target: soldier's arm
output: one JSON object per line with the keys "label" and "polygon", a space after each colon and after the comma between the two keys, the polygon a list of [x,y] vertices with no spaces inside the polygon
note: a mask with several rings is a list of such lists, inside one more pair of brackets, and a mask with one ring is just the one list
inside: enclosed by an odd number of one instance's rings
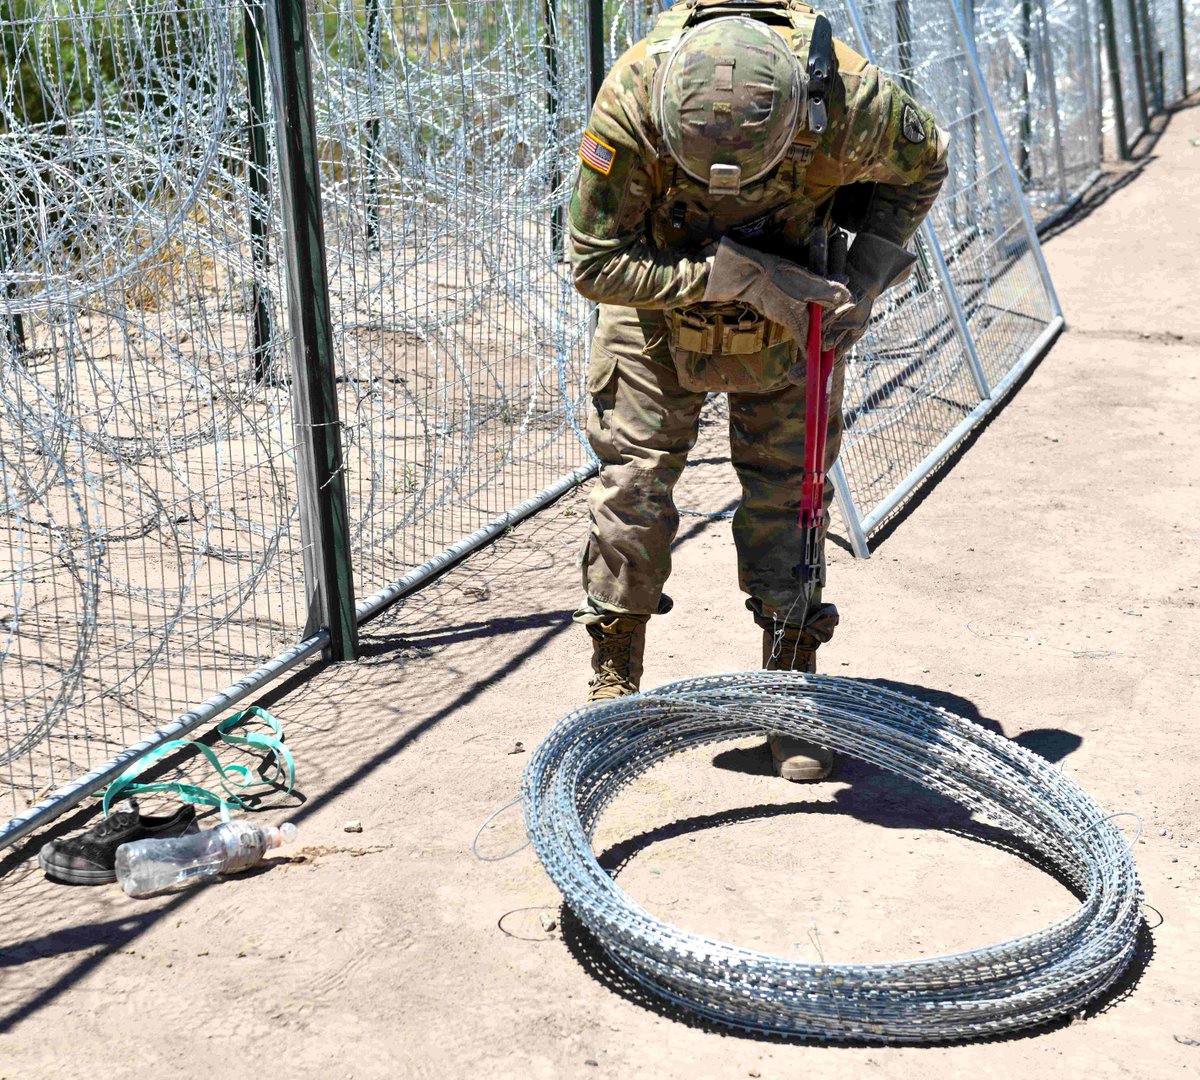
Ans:
{"label": "soldier's arm", "polygon": [[929,212],[947,176],[948,134],[939,127],[931,114],[900,87],[882,75],[878,68],[855,56],[859,63],[850,62],[843,74],[846,114],[844,156],[848,171],[842,182],[873,185],[862,190],[865,197],[858,213],[858,231],[868,233],[902,247],[907,244]]}
{"label": "soldier's arm", "polygon": [[698,302],[704,292],[710,261],[697,252],[656,248],[646,237],[646,221],[653,197],[657,152],[650,125],[642,72],[643,46],[638,46],[614,65],[597,97],[581,152],[580,170],[568,214],[570,255],[575,285],[584,296],[597,302],[644,308],[661,308]]}

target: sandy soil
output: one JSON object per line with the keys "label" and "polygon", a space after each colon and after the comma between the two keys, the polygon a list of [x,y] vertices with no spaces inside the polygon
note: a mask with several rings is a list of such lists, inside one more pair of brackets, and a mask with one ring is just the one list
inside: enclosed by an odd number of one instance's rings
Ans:
{"label": "sandy soil", "polygon": [[[303,797],[269,815],[299,822],[301,842],[253,874],[157,901],[131,902],[114,887],[72,890],[51,885],[18,852],[3,862],[0,1077],[291,1075],[297,1077],[960,1077],[1176,1077],[1200,1070],[1198,800],[1190,734],[1200,677],[1197,451],[1200,243],[1195,207],[1200,108],[1179,113],[1134,177],[1050,241],[1046,251],[1072,329],[968,450],[882,540],[867,563],[836,549],[830,578],[845,622],[822,656],[823,670],[886,681],[988,725],[1059,762],[1109,809],[1143,816],[1137,854],[1154,928],[1126,987],[1085,1017],[1030,1036],[944,1048],[840,1048],[755,1040],[691,1025],[641,1001],[612,975],[560,906],[560,898],[530,853],[482,864],[469,851],[478,824],[515,794],[528,752],[583,691],[587,651],[564,613],[576,600],[574,558],[585,520],[577,493],[368,628],[365,659],[288,688],[273,704],[299,760]],[[843,960],[924,956],[1004,939],[1051,921],[1074,901],[1043,873],[980,840],[980,828],[952,804],[851,762],[832,783],[800,787],[771,778],[761,749],[750,745],[673,760],[620,800],[602,827],[601,847],[622,843],[620,882],[633,897],[676,924],[797,957]],[[647,683],[756,665],[757,637],[737,591],[728,522],[689,516],[677,547],[674,612],[651,626]],[[735,497],[727,466],[705,462],[687,472],[679,501],[692,510],[719,511]],[[492,853],[520,839],[519,818],[509,810],[480,841]]]}

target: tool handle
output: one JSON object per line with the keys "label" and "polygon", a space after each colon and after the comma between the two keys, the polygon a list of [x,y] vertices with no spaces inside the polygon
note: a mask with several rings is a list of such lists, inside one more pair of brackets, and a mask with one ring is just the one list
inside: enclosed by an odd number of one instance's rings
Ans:
{"label": "tool handle", "polygon": [[[803,552],[800,574],[805,584],[811,585],[817,581],[820,573],[821,531],[823,523],[826,451],[832,377],[835,355],[834,350],[822,350],[823,308],[815,303],[809,305],[809,322],[807,343],[805,437],[805,466],[801,492],[799,524],[803,535]],[[831,234],[820,225],[811,232],[809,247],[809,270],[845,284],[848,240],[844,230],[836,229]]]}

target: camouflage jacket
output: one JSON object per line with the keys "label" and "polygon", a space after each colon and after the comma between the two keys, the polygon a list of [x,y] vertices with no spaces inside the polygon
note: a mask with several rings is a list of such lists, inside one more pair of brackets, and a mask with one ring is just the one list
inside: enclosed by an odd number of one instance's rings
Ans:
{"label": "camouflage jacket", "polygon": [[713,196],[673,162],[653,121],[649,95],[655,62],[643,39],[618,60],[606,78],[595,103],[580,154],[582,161],[569,212],[569,243],[576,287],[588,298],[603,303],[652,309],[694,305],[704,293],[713,246],[723,235],[797,259],[815,222],[828,220],[835,193],[845,185],[863,185],[868,196],[855,228],[906,245],[929,211],[945,178],[948,138],[929,113],[875,67],[838,40],[834,45],[839,70],[828,95],[829,125],[820,137],[804,132],[780,165],[763,179],[742,189],[737,196]]}

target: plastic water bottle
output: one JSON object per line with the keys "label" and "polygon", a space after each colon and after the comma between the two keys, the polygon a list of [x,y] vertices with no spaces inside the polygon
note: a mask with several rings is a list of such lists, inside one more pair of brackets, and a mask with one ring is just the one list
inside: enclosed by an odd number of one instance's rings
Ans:
{"label": "plastic water bottle", "polygon": [[178,884],[243,871],[259,863],[267,851],[295,839],[298,829],[290,822],[277,827],[256,825],[242,818],[224,823],[213,829],[172,838],[145,839],[121,845],[116,852],[116,875],[125,893],[134,897],[142,897],[166,890]]}

